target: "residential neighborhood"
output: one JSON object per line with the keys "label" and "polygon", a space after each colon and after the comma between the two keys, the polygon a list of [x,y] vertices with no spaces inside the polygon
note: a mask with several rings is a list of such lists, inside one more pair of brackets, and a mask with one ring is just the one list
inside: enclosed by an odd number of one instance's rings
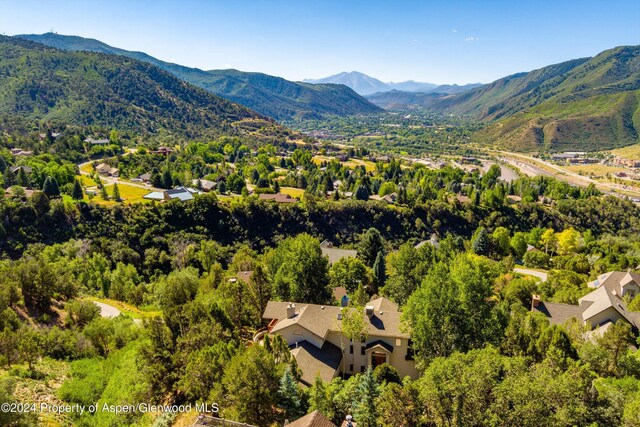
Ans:
{"label": "residential neighborhood", "polygon": [[3,0],[0,11],[0,427],[640,427],[640,1],[351,1],[133,1]]}
{"label": "residential neighborhood", "polygon": [[580,298],[577,305],[546,302],[540,300],[538,295],[533,295],[532,310],[544,314],[552,324],[562,324],[571,319],[575,319],[601,335],[613,324],[619,321],[627,322],[636,333],[640,327],[640,312],[629,311],[627,307],[628,302],[640,294],[640,274],[632,272],[612,271],[601,275],[595,280],[588,283],[588,287],[596,289]]}

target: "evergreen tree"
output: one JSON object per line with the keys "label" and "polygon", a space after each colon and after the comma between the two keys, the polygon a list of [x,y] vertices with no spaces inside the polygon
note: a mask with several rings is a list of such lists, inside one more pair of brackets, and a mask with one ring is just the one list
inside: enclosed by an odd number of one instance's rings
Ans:
{"label": "evergreen tree", "polygon": [[373,267],[375,289],[372,289],[372,293],[377,293],[378,289],[384,286],[386,281],[386,269],[385,262],[384,251],[379,251],[376,257]]}
{"label": "evergreen tree", "polygon": [[340,200],[340,194],[338,190],[335,190],[333,194],[332,195],[332,200],[336,201]]}
{"label": "evergreen tree", "polygon": [[220,194],[224,194],[227,192],[227,188],[225,183],[224,181],[220,181],[217,186],[217,189]]}
{"label": "evergreen tree", "polygon": [[112,194],[113,200],[117,201],[117,202],[121,201],[121,198],[119,190],[117,183],[114,183]]}
{"label": "evergreen tree", "polygon": [[278,406],[284,410],[286,419],[291,420],[299,418],[304,412],[302,409],[300,394],[296,381],[291,373],[291,369],[288,365],[280,381],[280,386],[278,390],[278,396],[279,404]]}
{"label": "evergreen tree", "polygon": [[17,181],[18,185],[25,187],[30,187],[30,184],[29,179],[25,170],[24,167],[20,167],[18,174],[18,177]]}
{"label": "evergreen tree", "polygon": [[60,196],[60,192],[58,184],[54,177],[47,177],[44,182],[43,187],[43,193],[49,197],[56,197]]}
{"label": "evergreen tree", "polygon": [[82,200],[83,198],[83,193],[81,185],[79,180],[77,178],[75,181],[74,179],[74,184],[72,192],[72,198],[75,200]]}
{"label": "evergreen tree", "polygon": [[488,233],[484,227],[479,227],[476,232],[474,238],[472,239],[471,246],[473,252],[479,255],[488,255],[490,251],[490,241]]}
{"label": "evergreen tree", "polygon": [[331,401],[328,389],[327,388],[322,380],[319,376],[316,376],[313,386],[310,390],[309,397],[310,411],[317,410],[327,417],[329,418],[333,418],[333,414],[331,412]]}
{"label": "evergreen tree", "polygon": [[334,190],[334,187],[333,182],[329,176],[326,176],[323,182],[323,188],[325,193],[327,193]]}
{"label": "evergreen tree", "polygon": [[101,192],[101,198],[104,200],[109,200],[109,197],[105,186],[103,185],[102,184],[100,188]]}
{"label": "evergreen tree", "polygon": [[8,166],[4,158],[5,157],[0,156],[0,173],[4,173]]}
{"label": "evergreen tree", "polygon": [[225,403],[223,410],[223,416],[227,411],[240,421],[260,426],[272,425],[274,418],[273,408],[277,402],[278,381],[277,368],[273,356],[266,351],[262,346],[254,345],[236,355],[229,363],[225,364],[223,377],[219,393],[214,393],[211,398],[218,399],[224,399]]}
{"label": "evergreen tree", "polygon": [[369,190],[364,184],[359,184],[361,185],[358,185],[354,194],[354,199],[359,200],[365,201],[368,200],[370,195]]}
{"label": "evergreen tree", "polygon": [[364,374],[361,376],[356,399],[354,403],[354,414],[357,425],[363,427],[375,427],[377,424],[377,420],[378,416],[377,411],[376,399],[379,393],[378,386],[372,371],[371,366],[368,366]]}
{"label": "evergreen tree", "polygon": [[408,202],[408,198],[406,188],[402,186],[398,188],[397,203],[400,204],[405,204]]}
{"label": "evergreen tree", "polygon": [[151,182],[154,187],[159,188],[163,187],[163,183],[162,176],[158,173],[153,173],[151,178]]}
{"label": "evergreen tree", "polygon": [[480,191],[476,190],[473,194],[473,200],[472,205],[474,206],[478,206],[480,205],[481,195]]}
{"label": "evergreen tree", "polygon": [[307,188],[308,184],[306,177],[305,178],[304,174],[301,174],[298,176],[297,183],[298,188],[305,189]]}
{"label": "evergreen tree", "polygon": [[167,169],[163,171],[161,179],[161,187],[164,188],[168,189],[172,188],[173,184],[173,180],[171,174],[171,172]]}
{"label": "evergreen tree", "polygon": [[622,360],[628,351],[630,343],[632,343],[633,337],[630,324],[624,320],[617,320],[598,340],[598,345],[605,350],[607,369],[608,373],[615,376],[621,376],[620,367]]}
{"label": "evergreen tree", "polygon": [[42,352],[42,343],[41,336],[38,331],[28,326],[24,326],[17,334],[17,348],[21,359],[27,362],[29,371],[33,372],[34,368],[34,363],[39,359]]}
{"label": "evergreen tree", "polygon": [[260,178],[260,174],[257,169],[253,168],[251,174],[251,181],[253,184],[257,184],[257,183]]}
{"label": "evergreen tree", "polygon": [[274,180],[273,188],[276,193],[279,193],[280,191],[280,186],[278,180]]}
{"label": "evergreen tree", "polygon": [[366,305],[369,301],[370,299],[366,292],[365,291],[363,285],[360,284],[356,289],[353,294],[352,300],[354,305],[358,306],[362,306]]}
{"label": "evergreen tree", "polygon": [[382,236],[378,230],[372,227],[367,230],[362,239],[359,245],[358,251],[358,255],[364,262],[367,266],[372,267],[377,257],[379,252],[383,251],[384,245]]}
{"label": "evergreen tree", "polygon": [[9,167],[7,167],[4,172],[3,175],[3,182],[4,188],[9,188],[15,184],[15,178]]}

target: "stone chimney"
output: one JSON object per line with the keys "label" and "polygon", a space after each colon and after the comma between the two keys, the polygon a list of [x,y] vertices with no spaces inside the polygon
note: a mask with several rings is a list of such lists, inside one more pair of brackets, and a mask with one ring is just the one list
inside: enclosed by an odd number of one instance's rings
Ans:
{"label": "stone chimney", "polygon": [[371,306],[369,305],[365,307],[365,313],[369,318],[373,316],[374,312],[374,306]]}
{"label": "stone chimney", "polygon": [[289,303],[286,308],[287,312],[287,318],[291,318],[295,316],[295,304],[291,303]]}
{"label": "stone chimney", "polygon": [[533,294],[532,297],[532,308],[537,307],[539,306],[540,302],[540,296],[536,294]]}

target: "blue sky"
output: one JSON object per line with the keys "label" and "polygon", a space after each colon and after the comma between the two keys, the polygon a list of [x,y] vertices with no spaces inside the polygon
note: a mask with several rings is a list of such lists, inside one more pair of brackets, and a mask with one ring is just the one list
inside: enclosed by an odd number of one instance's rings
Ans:
{"label": "blue sky", "polygon": [[385,81],[417,80],[438,83],[489,82],[512,73],[529,70],[570,59],[594,55],[603,50],[619,45],[640,44],[640,1],[543,0],[537,1],[364,1],[246,0],[224,1],[186,0],[178,1],[0,0],[0,32],[8,34],[55,32],[94,38],[123,49],[143,51],[161,59],[204,69],[234,68],[246,71],[258,71],[295,80],[322,77],[344,71],[360,71]]}

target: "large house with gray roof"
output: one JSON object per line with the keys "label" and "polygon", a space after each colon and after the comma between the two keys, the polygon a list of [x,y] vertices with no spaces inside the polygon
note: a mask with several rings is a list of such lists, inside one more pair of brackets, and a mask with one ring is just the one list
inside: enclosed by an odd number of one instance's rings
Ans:
{"label": "large house with gray roof", "polygon": [[323,255],[329,257],[329,263],[333,264],[343,258],[350,257],[357,258],[357,250],[343,249],[338,248],[334,247],[333,243],[325,239],[320,245],[321,249]]}
{"label": "large house with gray roof", "polygon": [[196,189],[184,187],[176,187],[176,188],[167,190],[159,191],[154,191],[147,194],[143,196],[144,199],[157,201],[162,202],[171,200],[176,199],[182,201],[188,201],[193,199],[195,194],[200,194],[200,191]]}
{"label": "large house with gray roof", "polygon": [[601,275],[587,285],[595,290],[579,299],[578,305],[543,302],[534,294],[531,310],[543,313],[552,324],[561,324],[571,319],[575,319],[592,328],[606,329],[611,324],[621,320],[628,322],[636,333],[640,327],[640,313],[628,311],[625,300],[636,298],[640,293],[640,274],[631,272],[613,271]]}
{"label": "large house with gray roof", "polygon": [[367,366],[375,367],[384,363],[388,363],[397,369],[401,377],[408,376],[415,380],[418,375],[410,345],[410,336],[401,329],[401,314],[396,304],[386,298],[379,298],[369,302],[362,313],[367,331],[367,338],[363,341],[351,341],[342,332],[342,310],[355,310],[357,309],[312,304],[269,301],[262,316],[268,323],[268,330],[271,335],[279,334],[286,341],[302,372],[301,382],[310,386],[318,375],[323,381],[328,382],[341,373],[352,374],[364,372]]}

